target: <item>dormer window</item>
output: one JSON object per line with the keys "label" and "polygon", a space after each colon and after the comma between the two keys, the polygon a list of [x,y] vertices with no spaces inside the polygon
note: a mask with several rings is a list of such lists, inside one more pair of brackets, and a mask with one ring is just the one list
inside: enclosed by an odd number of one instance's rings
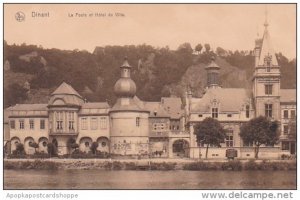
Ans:
{"label": "dormer window", "polygon": [[212,108],[212,118],[218,118],[218,108]]}

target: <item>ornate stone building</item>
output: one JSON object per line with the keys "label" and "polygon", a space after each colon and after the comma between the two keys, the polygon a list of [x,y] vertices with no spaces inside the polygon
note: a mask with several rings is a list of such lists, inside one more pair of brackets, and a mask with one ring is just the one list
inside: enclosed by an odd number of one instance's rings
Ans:
{"label": "ornate stone building", "polygon": [[259,158],[278,158],[282,154],[295,154],[295,140],[288,137],[290,121],[296,118],[296,89],[280,89],[280,83],[281,75],[279,66],[272,46],[267,21],[266,23],[263,38],[255,40],[255,62],[252,83],[254,89],[238,88],[222,88],[219,83],[219,71],[222,66],[218,66],[214,60],[206,67],[207,75],[207,86],[205,94],[200,98],[193,97],[191,91],[187,91],[184,108],[180,98],[168,97],[163,97],[160,102],[148,102],[140,100],[136,95],[136,85],[130,77],[131,67],[126,59],[120,68],[121,74],[120,79],[115,83],[114,91],[118,98],[115,104],[111,107],[105,102],[85,102],[83,97],[79,94],[67,83],[62,83],[51,95],[48,104],[19,104],[6,109],[6,142],[10,142],[11,152],[15,150],[17,143],[24,143],[26,153],[32,154],[36,151],[29,144],[35,142],[39,144],[38,152],[47,152],[47,143],[51,142],[56,145],[60,155],[71,153],[70,142],[75,142],[79,144],[79,151],[90,153],[93,141],[98,143],[98,151],[116,155],[142,155],[156,157],[182,157],[199,158],[203,157],[205,150],[201,143],[197,143],[193,128],[196,122],[200,122],[208,116],[219,120],[227,131],[225,142],[219,147],[211,147],[208,154],[208,158],[225,158],[226,149],[236,149],[240,158],[254,158],[253,147],[249,144],[244,143],[239,136],[240,126],[244,123],[255,117],[262,115],[281,122],[280,144],[270,147],[261,147]]}

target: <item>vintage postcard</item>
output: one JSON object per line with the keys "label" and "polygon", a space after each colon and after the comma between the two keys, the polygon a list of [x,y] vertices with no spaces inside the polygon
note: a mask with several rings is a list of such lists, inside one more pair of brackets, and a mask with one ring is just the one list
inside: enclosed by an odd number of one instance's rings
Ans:
{"label": "vintage postcard", "polygon": [[[4,80],[3,91],[3,182],[3,190],[44,189],[100,190],[107,189],[171,189],[182,190],[186,189],[207,190],[213,189],[244,190],[286,189],[293,190],[297,189],[296,94],[297,81],[296,70],[296,14],[297,4],[36,4],[7,4],[3,5],[3,76]],[[291,199],[288,193],[273,193],[275,199],[285,198]]]}

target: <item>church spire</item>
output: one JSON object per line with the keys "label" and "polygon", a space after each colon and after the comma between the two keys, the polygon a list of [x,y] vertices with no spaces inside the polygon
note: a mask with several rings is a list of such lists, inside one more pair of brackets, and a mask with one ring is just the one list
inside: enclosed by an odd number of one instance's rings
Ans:
{"label": "church spire", "polygon": [[268,26],[269,26],[268,19],[268,14],[267,5],[265,8],[265,23],[264,24],[266,30]]}
{"label": "church spire", "polygon": [[275,54],[275,52],[272,45],[270,35],[268,29],[269,24],[268,19],[268,12],[266,8],[265,15],[265,19],[264,26],[265,28],[263,36],[261,48],[259,57],[258,61],[257,66],[267,66],[265,65],[272,66],[278,66],[278,63]]}

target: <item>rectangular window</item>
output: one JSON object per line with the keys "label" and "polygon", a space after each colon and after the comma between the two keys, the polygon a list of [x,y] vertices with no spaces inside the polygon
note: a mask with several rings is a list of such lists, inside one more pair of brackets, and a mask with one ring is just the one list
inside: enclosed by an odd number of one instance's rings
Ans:
{"label": "rectangular window", "polygon": [[288,134],[288,129],[289,129],[288,125],[283,125],[283,134],[286,135]]}
{"label": "rectangular window", "polygon": [[15,129],[15,120],[11,120],[10,123],[10,127],[11,129]]}
{"label": "rectangular window", "polygon": [[282,144],[281,149],[284,150],[289,150],[289,142],[282,142]]}
{"label": "rectangular window", "polygon": [[81,118],[81,128],[82,130],[86,130],[87,128],[87,118]]}
{"label": "rectangular window", "polygon": [[288,110],[284,110],[283,116],[284,114],[284,119],[288,119]]}
{"label": "rectangular window", "polygon": [[40,129],[45,129],[45,121],[46,120],[42,119],[40,121]]}
{"label": "rectangular window", "polygon": [[212,108],[212,118],[218,118],[218,108]]}
{"label": "rectangular window", "polygon": [[56,123],[56,130],[63,130],[63,112],[57,112],[55,113]]}
{"label": "rectangular window", "polygon": [[296,115],[296,114],[295,110],[291,110],[291,118],[294,119],[295,119]]}
{"label": "rectangular window", "polygon": [[271,119],[272,115],[272,104],[265,104],[265,115],[266,117],[270,117]]}
{"label": "rectangular window", "polygon": [[156,130],[160,131],[165,130],[166,125],[163,123],[153,123],[152,128],[154,129],[152,130]]}
{"label": "rectangular window", "polygon": [[136,117],[136,126],[139,127],[140,125],[140,118],[138,117]]}
{"label": "rectangular window", "polygon": [[105,117],[100,117],[100,128],[103,129],[107,129],[107,118]]}
{"label": "rectangular window", "polygon": [[227,130],[227,133],[225,139],[226,147],[233,147],[234,146],[233,143],[234,145],[233,136],[233,130],[229,129],[231,130]]}
{"label": "rectangular window", "polygon": [[19,120],[19,128],[21,129],[25,129],[24,124],[24,120]]}
{"label": "rectangular window", "polygon": [[232,117],[232,114],[227,114],[227,117]]}
{"label": "rectangular window", "polygon": [[69,112],[68,115],[68,126],[69,130],[74,131],[75,130],[74,127],[74,117],[75,113],[73,112]]}
{"label": "rectangular window", "polygon": [[271,84],[266,84],[265,87],[265,94],[268,95],[272,95],[272,89],[273,85]]}
{"label": "rectangular window", "polygon": [[98,129],[98,121],[96,117],[92,117],[94,118],[91,118],[91,129],[94,130]]}
{"label": "rectangular window", "polygon": [[34,120],[32,119],[30,120],[29,121],[30,129],[34,129]]}
{"label": "rectangular window", "polygon": [[250,106],[248,105],[246,105],[246,118],[249,118],[250,116]]}

